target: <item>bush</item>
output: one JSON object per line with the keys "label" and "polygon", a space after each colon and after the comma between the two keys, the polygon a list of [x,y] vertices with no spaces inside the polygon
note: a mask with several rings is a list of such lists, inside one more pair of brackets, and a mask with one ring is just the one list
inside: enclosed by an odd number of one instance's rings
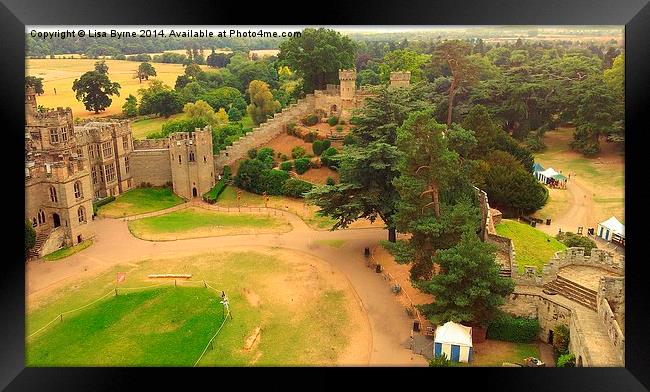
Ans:
{"label": "bush", "polygon": [[241,188],[254,193],[261,194],[264,190],[262,175],[267,169],[263,162],[261,162],[255,159],[249,159],[242,162],[239,167],[237,174],[234,179],[236,185]]}
{"label": "bush", "polygon": [[299,158],[294,161],[294,162],[296,173],[300,174],[304,174],[310,167],[310,160],[306,158]]}
{"label": "bush", "polygon": [[323,141],[317,140],[315,141],[314,141],[312,145],[312,149],[314,153],[316,156],[320,156],[321,154],[326,148],[324,148]]}
{"label": "bush", "polygon": [[573,354],[564,354],[558,357],[556,366],[559,367],[575,367],[575,355]]}
{"label": "bush", "polygon": [[323,145],[323,151],[324,151],[331,147],[331,141],[328,139],[326,139],[322,141]]}
{"label": "bush", "polygon": [[203,200],[208,203],[213,204],[217,201],[220,194],[224,191],[227,186],[229,181],[229,177],[224,176],[221,180],[216,183],[214,187],[203,195]]}
{"label": "bush", "polygon": [[288,160],[288,156],[285,154],[281,154],[280,158],[283,162]]}
{"label": "bush", "polygon": [[489,325],[487,331],[487,335],[488,339],[525,343],[533,341],[537,339],[540,328],[539,321],[536,319],[532,319],[523,317],[519,317],[504,313],[498,315]]}
{"label": "bush", "polygon": [[434,356],[429,362],[429,367],[449,367],[453,366],[451,361],[447,358],[445,353],[442,353],[440,356],[436,357]]}
{"label": "bush", "polygon": [[269,147],[266,147],[261,149],[257,152],[257,156],[256,159],[263,161],[273,160],[275,154],[273,149]]}
{"label": "bush", "polygon": [[341,133],[343,130],[343,126],[339,125],[337,126],[335,127],[337,128],[335,128],[338,133]]}
{"label": "bush", "polygon": [[312,126],[317,124],[319,121],[319,120],[318,116],[314,114],[310,114],[302,118],[301,121],[304,125],[308,126]]}
{"label": "bush", "polygon": [[[109,196],[93,203],[93,215],[96,215],[99,208],[100,207],[109,203],[115,200],[115,196]],[[142,185],[147,183],[142,183],[141,182],[140,187],[144,187]],[[150,186],[152,184],[149,184],[149,188]]]}
{"label": "bush", "polygon": [[287,133],[287,134],[291,135],[296,136],[296,128],[295,130],[296,124],[292,122],[286,125]]}
{"label": "bush", "polygon": [[300,146],[295,146],[297,147],[292,148],[291,154],[293,159],[295,159],[302,158],[304,155],[305,157],[306,152],[304,148]]}
{"label": "bush", "polygon": [[321,160],[322,164],[333,169],[337,168],[338,161],[339,160],[333,157],[339,152],[333,147],[331,147],[327,149],[321,154]]}
{"label": "bush", "polygon": [[286,181],[289,180],[290,176],[288,172],[282,170],[278,170],[270,169],[272,170],[267,170],[262,173],[262,182],[263,192],[266,191],[268,195],[281,195],[283,192],[283,187]]}
{"label": "bush", "polygon": [[227,177],[230,178],[232,173],[231,169],[229,165],[225,165],[223,168],[223,174],[222,172],[223,177]]}
{"label": "bush", "polygon": [[304,140],[309,143],[313,142],[316,140],[317,140],[318,133],[314,131],[312,131],[305,135]]}
{"label": "bush", "polygon": [[26,253],[32,248],[33,248],[36,242],[36,233],[31,222],[27,219],[25,222],[25,253]]}
{"label": "bush", "polygon": [[285,171],[289,171],[291,170],[293,166],[292,162],[289,161],[285,161],[280,164],[280,169]]}
{"label": "bush", "polygon": [[563,243],[568,247],[585,247],[585,255],[591,255],[591,249],[597,248],[597,244],[591,239],[587,237],[583,236],[570,232],[562,232],[557,234],[555,238],[559,241]]}
{"label": "bush", "polygon": [[563,324],[557,324],[553,329],[553,346],[559,355],[566,354],[568,353],[568,350],[570,338],[570,332],[567,326]]}
{"label": "bush", "polygon": [[334,178],[330,177],[328,177],[326,181],[326,185],[328,185],[332,186],[336,184]]}
{"label": "bush", "polygon": [[234,107],[233,107],[227,112],[229,120],[234,122],[239,121],[243,118],[241,111]]}
{"label": "bush", "polygon": [[330,126],[334,126],[338,124],[339,118],[335,116],[332,116],[328,118],[327,122]]}
{"label": "bush", "polygon": [[248,150],[247,154],[250,159],[255,159],[257,156],[257,149],[253,148],[249,150]]}
{"label": "bush", "polygon": [[291,178],[287,180],[284,184],[283,190],[283,194],[290,197],[299,198],[303,197],[303,194],[309,191],[313,188],[313,184],[309,183],[309,182],[298,179]]}
{"label": "bush", "polygon": [[343,140],[343,144],[344,146],[349,145],[355,144],[355,137],[350,134],[349,134],[345,136]]}

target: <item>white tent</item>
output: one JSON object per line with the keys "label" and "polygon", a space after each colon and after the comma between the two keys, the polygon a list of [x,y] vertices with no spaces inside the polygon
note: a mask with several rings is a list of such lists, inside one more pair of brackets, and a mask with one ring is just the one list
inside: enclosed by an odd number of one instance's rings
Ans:
{"label": "white tent", "polygon": [[549,179],[556,175],[560,174],[552,168],[549,167],[549,168],[543,171],[537,172],[537,179],[542,182],[546,183],[548,179]]}
{"label": "white tent", "polygon": [[471,361],[473,353],[472,334],[471,335],[472,327],[467,327],[450,321],[439,327],[435,330],[434,347],[434,354],[437,358],[444,353],[448,359],[457,362],[467,362]]}
{"label": "white tent", "polygon": [[597,236],[605,240],[610,241],[615,234],[621,237],[621,238],[625,238],[625,229],[624,225],[613,216],[608,219],[598,224],[597,232]]}

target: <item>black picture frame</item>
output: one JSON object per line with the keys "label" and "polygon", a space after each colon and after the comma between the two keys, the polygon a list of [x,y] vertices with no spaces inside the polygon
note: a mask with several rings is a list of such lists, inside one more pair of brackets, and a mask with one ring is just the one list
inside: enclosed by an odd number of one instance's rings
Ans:
{"label": "black picture frame", "polygon": [[525,1],[507,0],[484,2],[463,0],[407,3],[395,2],[357,4],[348,2],[302,3],[248,3],[184,2],[133,0],[119,3],[113,0],[80,2],[65,0],[55,2],[43,0],[3,0],[0,5],[1,91],[4,162],[10,164],[3,171],[8,182],[3,185],[3,213],[12,223],[3,234],[12,251],[3,261],[0,273],[0,309],[3,319],[0,325],[0,386],[9,390],[113,390],[136,386],[134,379],[146,379],[148,387],[162,383],[168,387],[200,378],[212,385],[224,388],[229,380],[239,381],[235,388],[249,387],[252,382],[260,382],[264,388],[283,389],[294,386],[308,388],[348,384],[341,375],[314,374],[305,382],[298,383],[298,376],[266,371],[268,379],[222,369],[185,369],[180,377],[175,369],[69,368],[24,368],[25,274],[19,240],[14,240],[13,225],[23,220],[24,193],[20,192],[23,171],[21,167],[24,119],[24,33],[27,25],[301,25],[625,25],[626,67],[626,164],[625,196],[627,213],[626,314],[626,368],[522,369],[444,369],[406,370],[395,376],[383,370],[364,369],[348,376],[364,385],[376,383],[385,388],[394,381],[399,388],[411,388],[416,381],[434,388],[447,378],[455,382],[477,382],[480,387],[501,390],[639,391],[650,387],[649,337],[644,331],[648,323],[646,300],[650,295],[644,272],[643,207],[649,195],[644,182],[644,146],[650,126],[647,114],[650,83],[650,7],[647,0],[570,0]]}

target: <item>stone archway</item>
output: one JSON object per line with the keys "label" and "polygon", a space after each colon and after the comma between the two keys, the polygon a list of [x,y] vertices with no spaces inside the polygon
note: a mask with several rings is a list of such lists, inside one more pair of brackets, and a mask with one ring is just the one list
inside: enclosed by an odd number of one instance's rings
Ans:
{"label": "stone archway", "polygon": [[196,188],[197,187],[193,187],[192,193],[193,195],[193,197],[197,197],[198,196],[198,192]]}
{"label": "stone archway", "polygon": [[577,362],[576,363],[576,367],[583,367],[583,362],[581,354],[578,358]]}
{"label": "stone archway", "polygon": [[53,216],[52,214],[54,228],[60,227],[61,225],[60,217],[57,213],[53,213]]}

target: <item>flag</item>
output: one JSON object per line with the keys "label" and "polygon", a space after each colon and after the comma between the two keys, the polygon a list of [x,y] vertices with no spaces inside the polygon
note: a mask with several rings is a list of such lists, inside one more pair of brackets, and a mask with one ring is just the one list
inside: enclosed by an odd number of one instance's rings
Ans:
{"label": "flag", "polygon": [[118,284],[124,281],[126,277],[126,273],[124,272],[119,272],[118,274],[117,272],[117,277],[116,281]]}

